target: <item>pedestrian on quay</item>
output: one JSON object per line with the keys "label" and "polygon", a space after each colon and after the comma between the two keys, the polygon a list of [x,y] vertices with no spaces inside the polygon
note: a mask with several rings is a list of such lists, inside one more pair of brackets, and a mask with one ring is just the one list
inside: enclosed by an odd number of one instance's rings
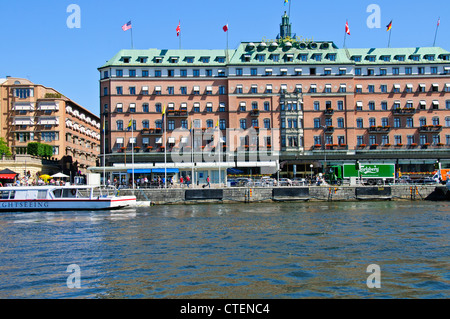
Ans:
{"label": "pedestrian on quay", "polygon": [[184,183],[183,185],[184,181],[183,176],[180,177],[180,183],[182,189],[184,185]]}
{"label": "pedestrian on quay", "polygon": [[210,189],[210,178],[208,175],[206,180],[207,182],[206,187],[209,187]]}
{"label": "pedestrian on quay", "polygon": [[188,174],[186,177],[186,182],[188,189],[190,185],[190,177]]}

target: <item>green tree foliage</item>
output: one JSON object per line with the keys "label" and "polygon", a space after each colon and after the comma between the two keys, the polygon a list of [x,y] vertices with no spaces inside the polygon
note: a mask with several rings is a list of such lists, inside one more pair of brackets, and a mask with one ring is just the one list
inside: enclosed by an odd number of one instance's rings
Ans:
{"label": "green tree foliage", "polygon": [[5,156],[12,156],[12,154],[11,150],[8,146],[4,138],[0,138],[0,156],[2,156],[2,154],[5,154]]}
{"label": "green tree foliage", "polygon": [[40,157],[49,158],[53,156],[53,147],[50,145],[34,142],[33,143],[29,143],[27,147],[27,153],[30,155],[38,156]]}

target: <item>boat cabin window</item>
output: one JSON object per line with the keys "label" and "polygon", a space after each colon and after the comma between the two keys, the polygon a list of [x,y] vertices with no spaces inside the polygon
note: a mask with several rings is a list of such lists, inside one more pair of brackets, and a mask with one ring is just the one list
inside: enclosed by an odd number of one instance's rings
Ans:
{"label": "boat cabin window", "polygon": [[54,198],[61,198],[62,194],[62,189],[55,189],[53,192]]}
{"label": "boat cabin window", "polygon": [[9,199],[10,193],[10,191],[0,191],[0,199],[4,200]]}
{"label": "boat cabin window", "polygon": [[63,198],[77,198],[77,196],[78,190],[76,189],[63,189]]}
{"label": "boat cabin window", "polygon": [[47,190],[19,190],[21,191],[16,191],[16,192],[14,199],[27,200],[46,199],[47,197]]}

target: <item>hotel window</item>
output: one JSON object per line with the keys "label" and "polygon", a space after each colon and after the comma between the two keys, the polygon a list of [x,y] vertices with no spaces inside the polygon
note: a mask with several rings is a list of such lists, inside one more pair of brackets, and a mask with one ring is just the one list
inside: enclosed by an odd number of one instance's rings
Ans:
{"label": "hotel window", "polygon": [[356,87],[355,92],[358,93],[362,93],[362,85],[356,85]]}
{"label": "hotel window", "polygon": [[206,121],[206,127],[209,128],[213,128],[213,120],[209,119],[207,120]]}
{"label": "hotel window", "polygon": [[376,119],[374,118],[369,118],[369,127],[373,127],[376,126]]}
{"label": "hotel window", "polygon": [[144,113],[148,113],[149,111],[149,105],[148,103],[144,103],[142,107],[142,109]]}
{"label": "hotel window", "polygon": [[420,55],[412,55],[411,54],[410,59],[414,61],[419,61],[420,59]]}
{"label": "hotel window", "polygon": [[332,69],[330,68],[325,68],[324,71],[324,75],[331,75],[331,73]]}
{"label": "hotel window", "polygon": [[200,61],[203,63],[209,63],[210,59],[209,57],[201,57]]}
{"label": "hotel window", "polygon": [[298,93],[302,93],[302,85],[301,84],[297,84],[296,87],[295,92]]}
{"label": "hotel window", "polygon": [[266,129],[270,129],[271,128],[270,125],[270,119],[265,119],[263,120],[264,124],[264,128]]}
{"label": "hotel window", "polygon": [[246,120],[244,119],[240,119],[240,129],[246,129]]}
{"label": "hotel window", "polygon": [[257,54],[256,59],[260,62],[265,62],[265,54]]}
{"label": "hotel window", "polygon": [[400,69],[398,67],[394,67],[392,70],[393,75],[399,75],[400,73]]}
{"label": "hotel window", "polygon": [[421,93],[425,93],[426,91],[426,84],[419,84],[419,92]]}
{"label": "hotel window", "polygon": [[174,120],[170,120],[168,121],[168,125],[167,129],[171,131],[173,131],[175,128],[175,122]]}
{"label": "hotel window", "polygon": [[325,93],[331,93],[332,91],[332,86],[330,84],[326,84],[328,85],[325,85]]}
{"label": "hotel window", "polygon": [[357,146],[359,146],[363,144],[364,144],[364,136],[357,136]]}
{"label": "hotel window", "polygon": [[129,112],[131,113],[135,113],[136,111],[136,105],[135,103],[131,103],[129,106]]}
{"label": "hotel window", "polygon": [[357,128],[364,128],[363,121],[363,119],[362,118],[358,118],[356,121],[356,124]]}
{"label": "hotel window", "polygon": [[180,88],[180,94],[183,95],[187,95],[187,87],[183,86],[181,87]]}
{"label": "hotel window", "polygon": [[242,94],[243,92],[243,86],[241,85],[237,85],[236,88],[236,94]]}
{"label": "hotel window", "polygon": [[117,119],[116,124],[117,131],[123,131],[123,122],[122,120],[118,120]]}
{"label": "hotel window", "polygon": [[440,125],[439,117],[433,117],[432,120],[432,125],[436,126],[439,125]]}
{"label": "hotel window", "polygon": [[431,67],[431,74],[435,75],[438,74],[438,68],[436,67]]}
{"label": "hotel window", "polygon": [[218,77],[225,77],[226,75],[224,70],[218,70]]}
{"label": "hotel window", "polygon": [[314,101],[314,111],[320,111],[320,102],[318,101]]}
{"label": "hotel window", "polygon": [[396,57],[398,61],[403,62],[405,61],[405,56],[404,55],[400,55]]}
{"label": "hotel window", "polygon": [[162,107],[160,103],[156,103],[155,106],[155,111],[158,113],[162,113]]}
{"label": "hotel window", "polygon": [[167,87],[168,96],[169,95],[174,95],[174,87]]}
{"label": "hotel window", "polygon": [[381,120],[381,124],[384,128],[385,127],[389,126],[389,118],[382,118]]}
{"label": "hotel window", "polygon": [[432,84],[431,91],[432,92],[439,92],[439,84]]}
{"label": "hotel window", "polygon": [[400,128],[401,126],[401,122],[400,118],[394,118],[394,127],[396,128]]}
{"label": "hotel window", "polygon": [[321,136],[314,136],[314,143],[315,145],[319,145],[323,144],[321,142]]}
{"label": "hotel window", "polygon": [[103,89],[103,96],[108,96],[108,89],[109,88],[105,87]]}
{"label": "hotel window", "polygon": [[123,70],[118,69],[117,71],[116,69],[116,77],[123,77]]}
{"label": "hotel window", "polygon": [[134,87],[129,87],[129,94],[132,95],[136,95],[136,88]]}
{"label": "hotel window", "polygon": [[314,128],[317,129],[321,127],[321,122],[320,118],[315,118],[314,121]]}
{"label": "hotel window", "polygon": [[194,57],[186,57],[186,62],[189,63],[193,63],[194,61]]}
{"label": "hotel window", "polygon": [[342,75],[340,76],[345,75],[347,74],[347,69],[345,68],[340,68],[339,71],[339,75]]}
{"label": "hotel window", "polygon": [[312,84],[310,88],[310,93],[317,93],[317,86],[314,84]]}
{"label": "hotel window", "polygon": [[316,61],[318,62],[322,61],[322,54],[321,54],[315,53],[317,54],[313,54],[312,58]]}
{"label": "hotel window", "polygon": [[117,105],[116,103],[116,112],[118,113],[122,113],[123,111],[123,105],[122,103],[118,103]]}
{"label": "hotel window", "polygon": [[355,76],[361,76],[362,74],[362,69],[360,68],[356,68],[355,71]]}
{"label": "hotel window", "polygon": [[375,93],[375,86],[373,85],[369,85],[368,88],[368,92],[371,93]]}
{"label": "hotel window", "polygon": [[208,113],[212,113],[213,111],[213,104],[209,102],[208,102],[206,106],[206,112]]}
{"label": "hotel window", "polygon": [[447,66],[443,68],[443,74],[446,75],[450,74],[450,67],[447,67]]}
{"label": "hotel window", "polygon": [[331,127],[333,126],[333,122],[331,118],[326,118],[325,121],[325,126],[327,127]]}
{"label": "hotel window", "polygon": [[400,93],[401,86],[398,84],[394,84],[393,89],[393,93]]}
{"label": "hotel window", "polygon": [[436,109],[435,110],[439,109],[439,101],[435,100],[433,101],[432,102],[432,109]]}
{"label": "hotel window", "polygon": [[395,144],[402,144],[402,136],[400,135],[395,135],[394,138]]}
{"label": "hotel window", "polygon": [[299,57],[300,61],[305,62],[309,61],[308,60],[308,54],[300,54]]}
{"label": "hotel window", "polygon": [[412,67],[406,67],[405,70],[405,74],[408,75],[412,75]]}
{"label": "hotel window", "polygon": [[406,121],[406,127],[409,128],[413,128],[414,126],[413,122],[413,118],[407,118]]}
{"label": "hotel window", "polygon": [[316,75],[316,68],[310,68],[310,75]]}
{"label": "hotel window", "polygon": [[206,69],[205,71],[205,75],[208,77],[212,77],[213,75],[213,73],[211,69]]}
{"label": "hotel window", "polygon": [[287,85],[285,84],[281,84],[280,93],[287,93]]}
{"label": "hotel window", "polygon": [[200,87],[198,86],[194,86],[193,89],[193,94],[196,95],[200,95]]}
{"label": "hotel window", "polygon": [[221,130],[225,130],[226,128],[226,120],[224,119],[220,119],[219,124],[220,131]]}
{"label": "hotel window", "polygon": [[433,138],[433,144],[435,145],[440,144],[440,135],[433,135],[432,140]]}
{"label": "hotel window", "polygon": [[363,102],[359,101],[357,101],[356,104],[356,110],[358,111],[362,111],[363,107]]}
{"label": "hotel window", "polygon": [[147,70],[143,70],[142,73],[142,77],[149,77],[149,71]]}
{"label": "hotel window", "polygon": [[426,135],[420,135],[420,144],[423,145],[428,143],[428,140]]}
{"label": "hotel window", "polygon": [[421,117],[419,120],[419,124],[422,128],[422,126],[426,126],[427,125],[427,121],[425,117]]}
{"label": "hotel window", "polygon": [[149,138],[143,138],[142,141],[143,146],[148,146],[149,142]]}
{"label": "hotel window", "polygon": [[285,69],[280,69],[280,76],[287,76],[287,71],[289,70]]}
{"label": "hotel window", "polygon": [[199,77],[200,75],[200,70],[198,69],[194,69],[193,72],[193,76],[195,77]]}
{"label": "hotel window", "polygon": [[243,69],[241,68],[236,68],[236,76],[242,76],[243,74]]}
{"label": "hotel window", "polygon": [[244,112],[246,111],[246,102],[240,102],[239,107],[239,111]]}
{"label": "hotel window", "polygon": [[155,70],[155,77],[161,77],[161,70]]}
{"label": "hotel window", "polygon": [[143,129],[149,129],[149,122],[148,120],[144,120],[143,119],[142,124]]}
{"label": "hotel window", "polygon": [[407,84],[406,87],[406,93],[413,93],[413,85],[411,84]]}
{"label": "hotel window", "polygon": [[180,72],[180,76],[183,77],[187,77],[187,70],[185,69],[181,69]]}
{"label": "hotel window", "polygon": [[450,100],[446,100],[446,110],[450,110]]}
{"label": "hotel window", "polygon": [[387,74],[387,69],[380,69],[380,76],[386,76]]}
{"label": "hotel window", "polygon": [[225,63],[225,57],[217,57],[217,62],[220,63]]}
{"label": "hotel window", "polygon": [[253,103],[252,101],[252,110],[258,110],[258,102],[254,101]]}
{"label": "hotel window", "polygon": [[252,85],[251,88],[250,92],[253,94],[257,94],[258,92],[258,86],[256,85]]}
{"label": "hotel window", "polygon": [[198,103],[194,103],[193,110],[195,113],[199,113],[200,111],[200,104]]}
{"label": "hotel window", "polygon": [[123,93],[123,88],[121,87],[116,87],[116,94],[118,95],[122,95]]}
{"label": "hotel window", "polygon": [[389,143],[389,136],[387,135],[382,135],[381,139],[382,145],[390,144]]}
{"label": "hotel window", "polygon": [[337,127],[340,128],[344,128],[344,118],[338,118],[337,121]]}
{"label": "hotel window", "polygon": [[259,127],[259,124],[258,119],[253,119],[251,120],[252,126],[253,128],[258,127]]}
{"label": "hotel window", "polygon": [[162,129],[162,120],[156,120],[155,123],[155,128]]}
{"label": "hotel window", "polygon": [[226,107],[224,102],[220,102],[219,105],[219,112],[226,112]]}
{"label": "hotel window", "polygon": [[345,84],[341,84],[339,90],[340,93],[345,93],[347,92],[347,88]]}
{"label": "hotel window", "polygon": [[367,71],[367,75],[370,76],[374,76],[375,74],[375,70],[373,69],[368,69]]}
{"label": "hotel window", "polygon": [[387,91],[387,85],[380,85],[380,92],[383,93],[387,93],[388,89]]}
{"label": "hotel window", "polygon": [[226,87],[224,86],[219,86],[219,95],[225,95],[226,93]]}
{"label": "hotel window", "polygon": [[132,69],[130,69],[129,72],[129,77],[136,77],[136,70]]}
{"label": "hotel window", "polygon": [[344,105],[343,101],[338,101],[337,104],[337,110],[339,111],[343,111],[344,109]]}
{"label": "hotel window", "polygon": [[331,61],[336,61],[336,54],[335,53],[331,53],[329,54],[328,55],[328,59]]}
{"label": "hotel window", "polygon": [[423,67],[418,67],[418,74],[420,75],[424,75],[425,73],[425,68]]}
{"label": "hotel window", "polygon": [[278,54],[273,54],[272,57],[273,62],[279,62],[280,55]]}
{"label": "hotel window", "polygon": [[369,144],[372,145],[377,144],[376,141],[376,136],[372,135],[370,136],[369,137]]}
{"label": "hotel window", "polygon": [[104,71],[103,74],[103,79],[105,79],[109,78],[109,72],[108,71]]}
{"label": "hotel window", "polygon": [[293,62],[294,56],[293,54],[286,54],[285,59],[286,62]]}
{"label": "hotel window", "polygon": [[265,71],[265,75],[268,76],[272,76],[272,74],[273,70],[271,69],[266,69]]}
{"label": "hotel window", "polygon": [[167,69],[168,75],[168,77],[174,77],[175,71],[173,69],[169,69],[168,71]]}
{"label": "hotel window", "polygon": [[448,83],[447,83],[444,90],[446,92],[450,92],[450,84]]}
{"label": "hotel window", "polygon": [[294,75],[297,76],[301,76],[302,74],[302,69],[298,68],[297,67],[294,71]]}
{"label": "hotel window", "polygon": [[450,135],[446,135],[446,145],[450,145]]}
{"label": "hotel window", "polygon": [[374,101],[370,101],[369,104],[369,110],[371,111],[375,111],[375,102]]}
{"label": "hotel window", "polygon": [[212,95],[213,91],[213,90],[212,86],[207,86],[206,89],[206,95]]}

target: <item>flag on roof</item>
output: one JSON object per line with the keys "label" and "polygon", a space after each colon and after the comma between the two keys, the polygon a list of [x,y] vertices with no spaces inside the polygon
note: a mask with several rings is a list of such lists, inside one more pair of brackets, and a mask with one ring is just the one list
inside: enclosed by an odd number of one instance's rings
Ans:
{"label": "flag on roof", "polygon": [[226,24],[223,28],[224,32],[227,32],[228,30],[228,24]]}
{"label": "flag on roof", "polygon": [[179,36],[181,31],[180,25],[180,21],[176,29],[177,33],[177,36]]}
{"label": "flag on roof", "polygon": [[440,26],[440,17],[438,20],[437,26]]}
{"label": "flag on roof", "polygon": [[390,31],[392,27],[392,21],[393,23],[392,19],[391,21],[387,26],[387,31]]}
{"label": "flag on roof", "polygon": [[132,28],[132,24],[130,20],[129,22],[122,26],[122,30],[125,31],[126,31]]}
{"label": "flag on roof", "polygon": [[345,32],[349,35],[350,35],[350,31],[348,22],[347,20],[345,27]]}

